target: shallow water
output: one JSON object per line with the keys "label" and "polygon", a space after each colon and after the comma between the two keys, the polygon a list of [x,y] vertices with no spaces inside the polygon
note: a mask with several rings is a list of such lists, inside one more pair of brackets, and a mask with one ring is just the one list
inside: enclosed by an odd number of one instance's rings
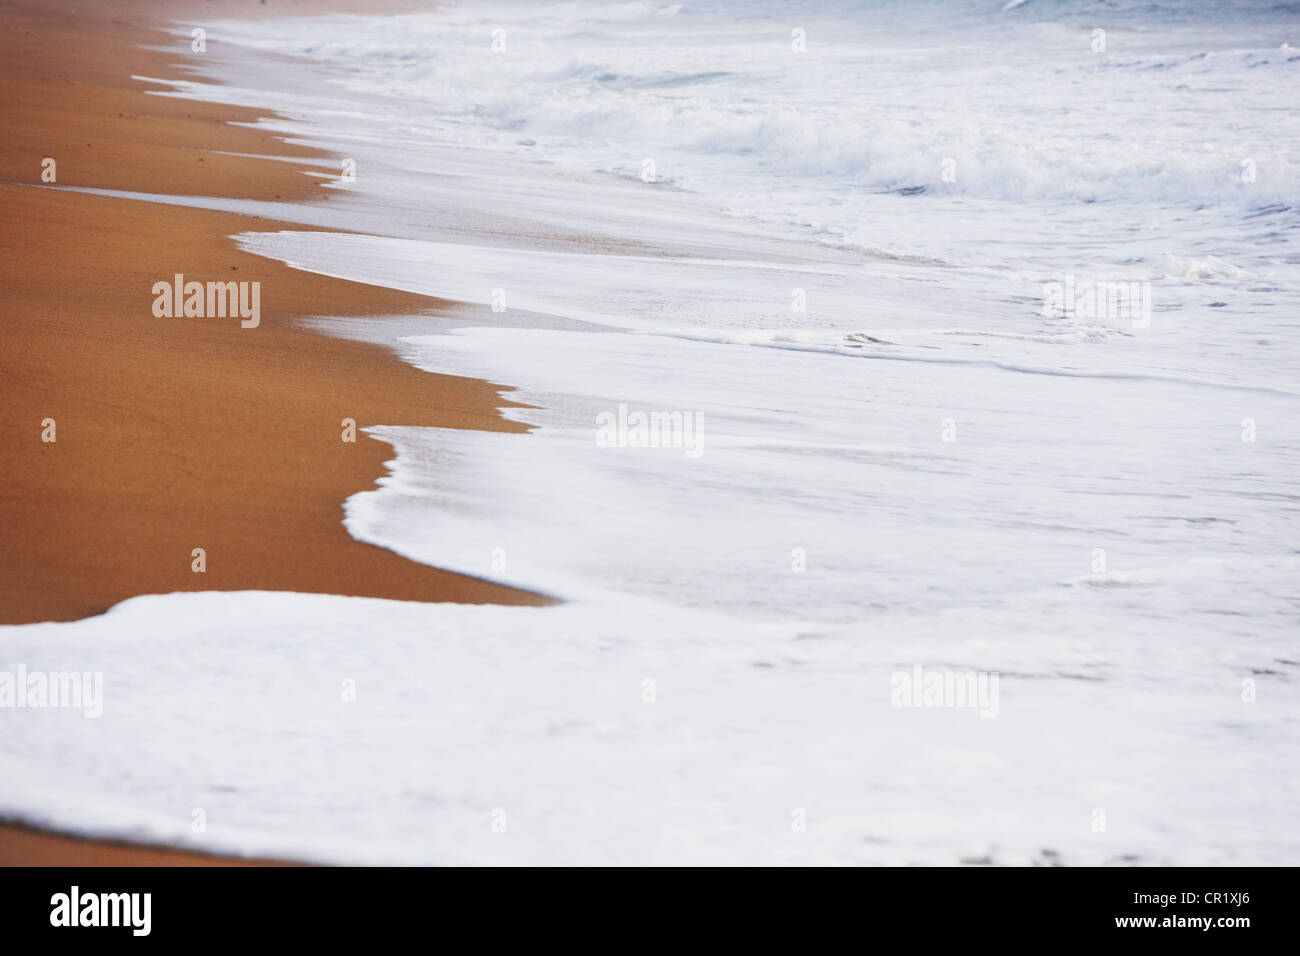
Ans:
{"label": "shallow water", "polygon": [[[468,5],[420,16],[212,25],[211,83],[176,84],[177,94],[283,109],[269,126],[354,159],[356,174],[295,220],[364,233],[277,232],[237,236],[241,247],[312,270],[459,300],[451,316],[322,324],[333,333],[389,341],[416,366],[510,384],[529,435],[376,426],[397,451],[390,478],[345,503],[349,532],[422,562],[550,592],[570,601],[551,610],[460,607],[270,593],[144,596],[95,621],[4,629],[8,649],[31,666],[99,660],[106,675],[105,717],[95,722],[16,711],[24,730],[0,743],[4,809],[33,822],[217,848],[350,861],[443,862],[1287,863],[1296,860],[1297,511],[1300,293],[1297,15],[1283,6],[1027,4],[891,5]],[[997,708],[896,706],[895,680],[915,669],[999,676]],[[1051,292],[1094,282],[1137,284],[1130,310],[1044,309]],[[678,415],[695,428],[658,449],[600,429],[638,412]],[[295,55],[297,66],[248,65],[248,49]],[[201,835],[187,826],[192,806],[215,822]],[[357,703],[339,702],[343,680],[356,681]]]}

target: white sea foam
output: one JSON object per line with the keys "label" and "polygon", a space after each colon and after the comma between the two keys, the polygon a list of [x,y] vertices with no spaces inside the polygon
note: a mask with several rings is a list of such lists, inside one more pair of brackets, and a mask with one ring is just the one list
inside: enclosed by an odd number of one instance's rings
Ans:
{"label": "white sea foam", "polygon": [[[1057,5],[1049,19],[1008,21],[967,3],[933,24],[915,12],[925,4],[890,4],[870,11],[849,3],[744,5],[710,2],[670,7],[652,4],[577,4],[474,3],[434,15],[405,17],[400,32],[378,19],[325,20],[272,34],[241,29],[231,39],[261,48],[348,65],[347,88],[400,99],[404,109],[459,140],[534,155],[578,169],[599,168],[637,179],[645,156],[673,183],[754,204],[756,209],[815,215],[840,233],[855,234],[853,216],[869,208],[871,193],[912,188],[993,199],[1294,202],[1300,191],[1300,159],[1288,146],[1298,127],[1286,90],[1300,75],[1300,56],[1277,39],[1296,38],[1276,21],[1261,27],[1246,5],[1133,31],[1124,12]],[[1104,50],[1095,50],[1086,24],[1112,28]],[[1217,110],[1231,108],[1239,121],[1224,129],[1205,120]],[[1250,189],[1241,180],[1242,159],[1253,160],[1260,176]],[[505,51],[491,53],[492,30],[505,31]],[[806,52],[792,49],[792,28],[805,32]],[[956,160],[953,181],[942,178],[942,159]],[[797,182],[799,196],[777,195]]]}
{"label": "white sea foam", "polygon": [[[558,594],[569,602],[549,609],[466,607],[266,593],[142,596],[90,621],[0,629],[0,647],[30,668],[104,671],[104,717],[93,722],[23,711],[0,741],[0,812],[47,825],[236,852],[362,862],[1290,863],[1296,860],[1295,523],[1300,495],[1296,114],[1286,98],[1296,70],[1294,24],[1267,4],[1212,13],[1179,3],[1099,10],[1070,3],[966,4],[935,12],[919,4],[731,6],[467,4],[422,16],[209,25],[211,82],[175,83],[175,95],[283,108],[267,126],[356,159],[357,177],[308,209],[255,211],[349,233],[288,230],[237,236],[240,247],[314,271],[458,300],[450,315],[320,323],[331,332],[389,343],[412,365],[510,385],[528,435],[371,426],[396,451],[387,478],[345,502],[352,535],[432,565]],[[1000,675],[997,714],[891,706],[891,677],[915,668]],[[1044,286],[1063,279],[1150,283],[1152,319],[1043,314]],[[701,453],[598,442],[601,414],[697,415]],[[239,46],[300,56],[295,72],[255,64]],[[1106,52],[1089,49],[1094,27],[1108,28]],[[655,158],[657,183],[642,182],[642,159]]]}

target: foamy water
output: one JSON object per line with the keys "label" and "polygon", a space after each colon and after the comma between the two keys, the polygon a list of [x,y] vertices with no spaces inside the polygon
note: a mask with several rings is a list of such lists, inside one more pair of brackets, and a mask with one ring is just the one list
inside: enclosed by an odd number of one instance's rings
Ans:
{"label": "foamy water", "polygon": [[[1296,624],[1300,271],[1296,13],[1280,6],[999,6],[706,4],[466,4],[427,15],[210,25],[210,82],[176,83],[176,94],[281,109],[290,117],[266,125],[354,160],[355,180],[322,166],[330,198],[285,218],[359,233],[287,231],[236,236],[240,247],[314,271],[456,299],[451,316],[320,322],[329,333],[388,342],[416,367],[508,383],[529,435],[373,426],[397,451],[380,489],[353,495],[340,514],[353,536],[432,565],[557,594],[569,603],[549,610],[462,607],[260,592],[139,597],[92,621],[5,628],[6,650],[32,667],[104,670],[105,716],[94,722],[20,710],[0,747],[2,809],[36,823],[234,851],[360,862],[1294,863],[1296,858]],[[915,667],[999,675],[997,710],[895,707],[891,680]],[[639,412],[678,416],[683,441],[657,449],[600,428]],[[1122,282],[1134,308],[1045,310],[1053,290]]]}

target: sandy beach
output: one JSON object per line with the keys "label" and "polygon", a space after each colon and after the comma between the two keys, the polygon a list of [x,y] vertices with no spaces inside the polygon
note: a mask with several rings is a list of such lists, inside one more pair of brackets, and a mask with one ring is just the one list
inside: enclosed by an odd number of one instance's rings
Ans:
{"label": "sandy beach", "polygon": [[1236,866],[1293,862],[1296,808],[1295,476],[1300,469],[1295,315],[1300,307],[1300,119],[1288,94],[1300,73],[1295,17],[1269,0],[1156,0],[1138,5],[1046,0],[570,2],[0,1],[2,342],[0,361],[0,769],[0,864],[288,863],[360,866]]}
{"label": "sandy beach", "polygon": [[[230,234],[271,225],[264,220],[54,190],[41,183],[42,159],[54,158],[58,185],[294,202],[314,194],[314,180],[294,164],[222,155],[218,151],[294,157],[316,155],[245,127],[257,113],[146,95],[151,86],[131,76],[177,76],[189,48],[154,28],[169,19],[197,15],[288,15],[344,8],[347,4],[292,2],[54,3],[4,2],[0,62],[6,136],[0,151],[1,266],[6,294],[0,472],[0,624],[73,620],[96,614],[133,595],[190,590],[279,589],[424,601],[543,603],[539,597],[462,575],[441,572],[352,539],[341,525],[341,502],[380,478],[393,449],[358,431],[373,424],[433,424],[458,428],[522,430],[498,415],[499,389],[489,383],[419,372],[379,347],[333,339],[300,328],[296,319],[317,314],[352,316],[436,310],[439,301],[311,275],[233,249]],[[151,314],[151,284],[179,272],[196,279],[261,282],[261,317],[257,329],[218,319],[158,319]],[[0,831],[0,865],[212,862],[203,857],[101,845],[8,828]],[[41,441],[44,419],[56,421],[55,443]],[[356,442],[342,441],[344,418],[356,422]],[[206,551],[206,572],[194,572],[192,550]]]}

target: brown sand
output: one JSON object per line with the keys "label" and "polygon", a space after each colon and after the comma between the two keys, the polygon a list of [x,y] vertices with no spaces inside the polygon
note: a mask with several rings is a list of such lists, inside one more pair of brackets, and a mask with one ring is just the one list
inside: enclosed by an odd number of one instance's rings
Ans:
{"label": "brown sand", "polygon": [[[311,195],[314,181],[296,164],[215,155],[212,150],[300,157],[319,155],[230,122],[256,120],[254,111],[144,95],[148,85],[129,76],[176,77],[190,47],[148,28],[169,18],[348,8],[348,3],[238,0],[127,1],[104,5],[64,0],[0,0],[0,99],[5,135],[0,143],[0,329],[0,623],[79,619],[134,595],[185,590],[269,589],[430,601],[546,603],[541,597],[420,565],[351,538],[341,524],[343,500],[382,477],[393,449],[358,432],[356,443],[341,441],[341,423],[522,430],[499,416],[499,386],[416,371],[382,348],[330,338],[297,327],[300,316],[410,313],[435,309],[437,300],[307,274],[233,249],[231,233],[279,226],[256,218],[63,192],[40,186],[41,160],[55,158],[59,184],[290,201]],[[188,279],[261,282],[261,325],[244,330],[237,319],[155,319],[151,285],[180,272]],[[202,862],[206,858],[95,844],[0,827],[0,864]],[[193,548],[206,549],[206,573],[192,571]],[[55,419],[57,441],[42,442],[42,420]],[[175,47],[176,56],[141,50],[143,43]]]}
{"label": "brown sand", "polygon": [[249,865],[272,866],[295,865],[274,861],[244,860],[157,848],[87,840],[42,832],[23,827],[0,827],[0,865],[9,866],[245,866]]}

